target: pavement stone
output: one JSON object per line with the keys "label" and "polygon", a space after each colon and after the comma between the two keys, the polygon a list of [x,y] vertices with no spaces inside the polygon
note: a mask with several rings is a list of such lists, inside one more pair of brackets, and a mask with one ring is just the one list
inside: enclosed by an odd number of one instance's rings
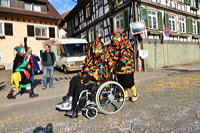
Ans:
{"label": "pavement stone", "polygon": [[9,90],[9,77],[12,72],[10,71],[0,71],[0,132],[5,133],[14,133],[18,132],[29,133],[36,127],[41,126],[45,127],[48,123],[52,123],[54,127],[54,131],[59,133],[72,132],[90,133],[97,132],[139,132],[144,132],[148,133],[153,132],[200,132],[200,126],[199,116],[200,106],[199,100],[200,80],[200,63],[194,64],[180,65],[163,68],[145,72],[135,72],[136,85],[140,95],[138,100],[136,103],[126,102],[125,107],[114,115],[99,115],[95,120],[89,120],[82,116],[77,119],[71,119],[67,117],[64,117],[64,112],[55,111],[56,102],[60,101],[63,95],[67,94],[70,78],[77,74],[76,73],[64,74],[56,70],[54,76],[55,80],[54,84],[55,88],[49,88],[43,91],[41,82],[42,78],[42,74],[36,75],[35,78],[39,82],[35,88],[35,92],[39,94],[40,96],[31,100],[26,93],[14,100],[9,100],[5,97]]}

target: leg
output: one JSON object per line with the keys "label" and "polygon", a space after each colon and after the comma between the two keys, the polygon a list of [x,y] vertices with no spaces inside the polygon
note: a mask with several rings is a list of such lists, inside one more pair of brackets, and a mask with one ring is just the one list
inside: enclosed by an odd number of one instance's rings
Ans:
{"label": "leg", "polygon": [[138,98],[138,96],[135,85],[131,87],[131,90],[133,95],[130,99],[130,101],[135,102]]}
{"label": "leg", "polygon": [[69,90],[66,96],[63,97],[63,101],[65,102],[62,103],[57,105],[56,107],[60,110],[71,110],[72,106],[72,101],[74,98],[74,93],[76,92],[77,84],[80,82],[81,78],[80,76],[75,76],[71,79],[70,83]]}
{"label": "leg", "polygon": [[49,66],[49,86],[52,87],[53,87],[53,76],[54,66]]}
{"label": "leg", "polygon": [[47,75],[48,67],[47,66],[43,66],[43,85],[46,89],[47,87]]}
{"label": "leg", "polygon": [[14,90],[14,89],[15,88],[11,88],[7,96],[8,99],[15,99],[17,97],[13,96]]}
{"label": "leg", "polygon": [[133,85],[130,89],[132,93],[132,98],[131,96],[130,101],[135,102],[138,98],[137,90],[136,89],[134,79],[134,72],[133,75],[133,80],[132,78]]}
{"label": "leg", "polygon": [[34,84],[34,69],[33,69],[29,71],[30,75],[30,78],[29,79],[31,83],[31,87],[33,90]]}

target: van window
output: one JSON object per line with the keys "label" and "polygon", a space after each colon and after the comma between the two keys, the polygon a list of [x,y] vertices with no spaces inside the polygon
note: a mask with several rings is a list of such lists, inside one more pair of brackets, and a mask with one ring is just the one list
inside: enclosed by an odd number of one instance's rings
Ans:
{"label": "van window", "polygon": [[71,57],[74,56],[84,56],[86,52],[87,48],[87,44],[61,44],[57,46],[57,48],[58,52],[57,50],[58,55],[63,56]]}

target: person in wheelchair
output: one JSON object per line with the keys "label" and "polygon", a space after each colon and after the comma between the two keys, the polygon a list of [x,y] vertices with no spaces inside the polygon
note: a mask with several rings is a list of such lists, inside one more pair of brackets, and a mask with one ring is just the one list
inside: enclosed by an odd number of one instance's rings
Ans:
{"label": "person in wheelchair", "polygon": [[130,42],[130,41],[124,33],[121,33],[119,28],[115,30],[114,33],[112,40],[112,44],[111,44],[113,48],[112,53],[111,51],[115,64],[118,64],[115,71],[115,74],[117,74],[117,77],[118,81],[122,86],[124,88],[125,98],[127,101],[129,98],[128,94],[128,90],[129,88],[132,92],[132,97],[130,97],[130,101],[134,102],[135,101],[138,99],[138,95],[136,89],[134,79],[134,51],[133,47]]}
{"label": "person in wheelchair", "polygon": [[[78,75],[73,77],[70,82],[69,90],[66,96],[63,97],[63,102],[57,105],[56,107],[58,110],[62,110],[67,111],[67,115],[72,115],[77,105],[77,101],[78,103],[80,93],[84,90],[88,90],[92,88],[94,85],[99,84],[100,84],[101,81],[105,81],[108,79],[109,75],[109,70],[112,70],[111,66],[114,66],[110,63],[112,63],[108,49],[104,46],[104,42],[103,44],[97,37],[96,40],[94,43],[95,44],[90,44],[90,46],[86,55],[86,57],[84,61],[83,60],[83,65],[82,69],[78,74]],[[79,103],[79,110],[80,112],[83,106],[83,103]]]}

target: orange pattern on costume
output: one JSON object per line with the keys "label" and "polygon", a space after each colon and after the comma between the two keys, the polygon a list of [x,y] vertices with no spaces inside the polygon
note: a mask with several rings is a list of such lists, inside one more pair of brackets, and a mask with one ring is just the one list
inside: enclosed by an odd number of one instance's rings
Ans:
{"label": "orange pattern on costume", "polygon": [[[130,74],[134,72],[134,50],[132,45],[131,44],[129,39],[122,33],[118,31],[114,34],[113,38],[113,42],[112,44],[113,48],[112,52],[113,60],[119,66],[116,69],[115,73],[118,74]],[[120,64],[122,65],[119,65]]]}
{"label": "orange pattern on costume", "polygon": [[[90,44],[89,50],[88,51],[86,55],[86,59],[83,62],[84,67],[83,68],[79,74],[82,78],[81,83],[85,85],[95,84],[99,84],[101,82],[99,81],[104,81],[108,80],[108,79],[110,75],[111,66],[113,66],[112,64],[112,60],[110,57],[109,50],[105,47],[103,43],[97,39],[94,44]],[[91,76],[92,79],[90,80],[86,83],[83,82],[84,78],[88,77],[86,76]]]}

